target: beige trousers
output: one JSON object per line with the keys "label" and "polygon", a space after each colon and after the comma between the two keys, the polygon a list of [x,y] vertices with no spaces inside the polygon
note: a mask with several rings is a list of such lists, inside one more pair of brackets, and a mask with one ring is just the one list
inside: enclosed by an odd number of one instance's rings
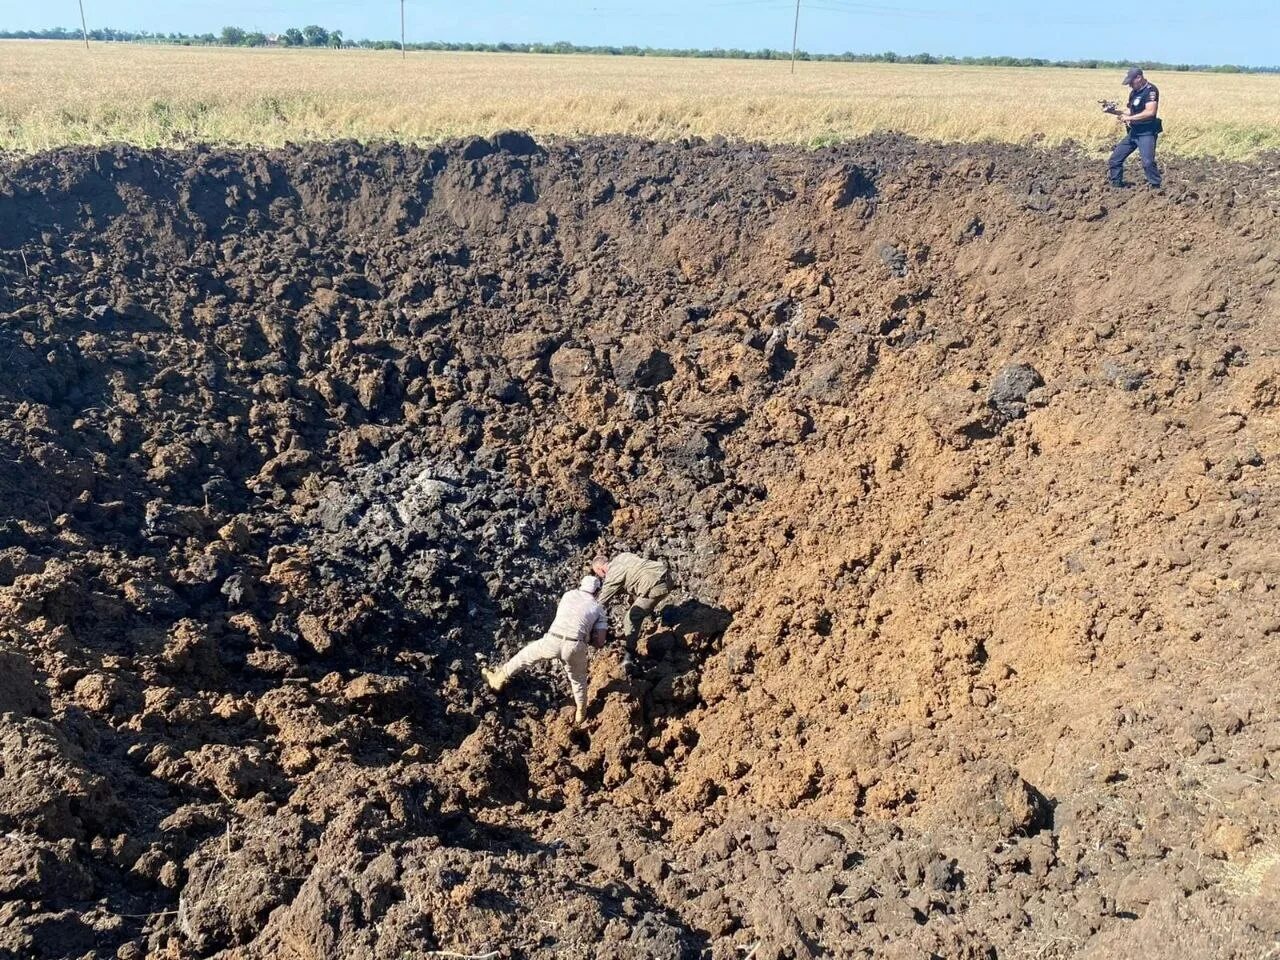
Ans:
{"label": "beige trousers", "polygon": [[543,660],[558,659],[564,663],[575,703],[579,710],[585,710],[588,684],[588,647],[587,642],[568,640],[548,633],[541,638],[526,645],[502,666],[501,673],[505,678],[509,678],[529,665]]}

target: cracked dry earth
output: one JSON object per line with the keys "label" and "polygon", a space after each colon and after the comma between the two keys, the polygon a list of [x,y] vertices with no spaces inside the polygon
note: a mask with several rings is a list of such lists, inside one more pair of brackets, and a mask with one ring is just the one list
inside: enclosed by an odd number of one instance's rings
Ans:
{"label": "cracked dry earth", "polygon": [[[667,145],[615,139],[542,144],[514,132],[426,149],[335,144],[272,151],[76,149],[2,162],[0,191],[0,957],[407,959],[441,951],[508,958],[1254,958],[1280,955],[1280,824],[1277,820],[1280,456],[1280,178],[1275,168],[1170,160],[1166,194],[1105,193],[1097,158],[996,146],[947,147],[882,136],[815,153],[703,141]],[[668,559],[679,584],[628,679],[612,649],[594,657],[588,724],[574,731],[562,675],[549,669],[524,676],[498,701],[480,684],[479,667],[540,634],[558,597],[596,550],[631,549]]]}

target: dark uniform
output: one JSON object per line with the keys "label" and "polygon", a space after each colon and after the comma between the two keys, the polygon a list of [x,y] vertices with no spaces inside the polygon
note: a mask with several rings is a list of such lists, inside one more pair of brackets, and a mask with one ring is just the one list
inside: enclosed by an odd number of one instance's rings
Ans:
{"label": "dark uniform", "polygon": [[[1116,186],[1123,186],[1123,166],[1130,154],[1137,149],[1142,161],[1144,174],[1149,185],[1154,188],[1161,187],[1161,174],[1155,160],[1157,138],[1162,129],[1162,124],[1158,117],[1152,117],[1143,121],[1129,124],[1127,136],[1115,146],[1109,161],[1109,175],[1111,183]],[[1151,102],[1159,103],[1159,92],[1156,86],[1148,82],[1142,89],[1130,92],[1128,104],[1130,115],[1141,113]]]}

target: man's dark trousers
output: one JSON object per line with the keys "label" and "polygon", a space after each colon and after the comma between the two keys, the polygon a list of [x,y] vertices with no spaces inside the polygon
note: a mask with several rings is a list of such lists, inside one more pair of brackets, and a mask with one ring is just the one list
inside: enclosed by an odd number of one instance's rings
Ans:
{"label": "man's dark trousers", "polygon": [[1157,133],[1144,133],[1136,134],[1130,133],[1126,138],[1117,143],[1110,157],[1109,166],[1109,176],[1112,184],[1119,185],[1123,184],[1123,164],[1132,152],[1138,151],[1142,161],[1144,173],[1148,184],[1153,187],[1161,187],[1161,175],[1155,160]]}

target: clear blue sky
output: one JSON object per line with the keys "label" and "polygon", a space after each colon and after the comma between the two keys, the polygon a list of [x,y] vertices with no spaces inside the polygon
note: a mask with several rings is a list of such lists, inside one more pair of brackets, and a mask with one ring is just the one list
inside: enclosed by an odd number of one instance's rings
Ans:
{"label": "clear blue sky", "polygon": [[[1273,65],[1280,62],[1280,0],[1148,0],[1142,4],[1099,0],[1062,0],[1056,3],[1010,0],[801,0],[800,47],[814,52],[880,52],[1034,56],[1057,59],[1142,59],[1177,62]],[[790,48],[794,0],[406,0],[409,40],[553,42],[671,47]],[[399,33],[399,0],[83,0],[90,25],[202,34],[230,24],[270,32],[310,22],[342,30],[348,38],[392,39]],[[79,16],[76,0],[0,0],[0,30],[76,25]]]}

